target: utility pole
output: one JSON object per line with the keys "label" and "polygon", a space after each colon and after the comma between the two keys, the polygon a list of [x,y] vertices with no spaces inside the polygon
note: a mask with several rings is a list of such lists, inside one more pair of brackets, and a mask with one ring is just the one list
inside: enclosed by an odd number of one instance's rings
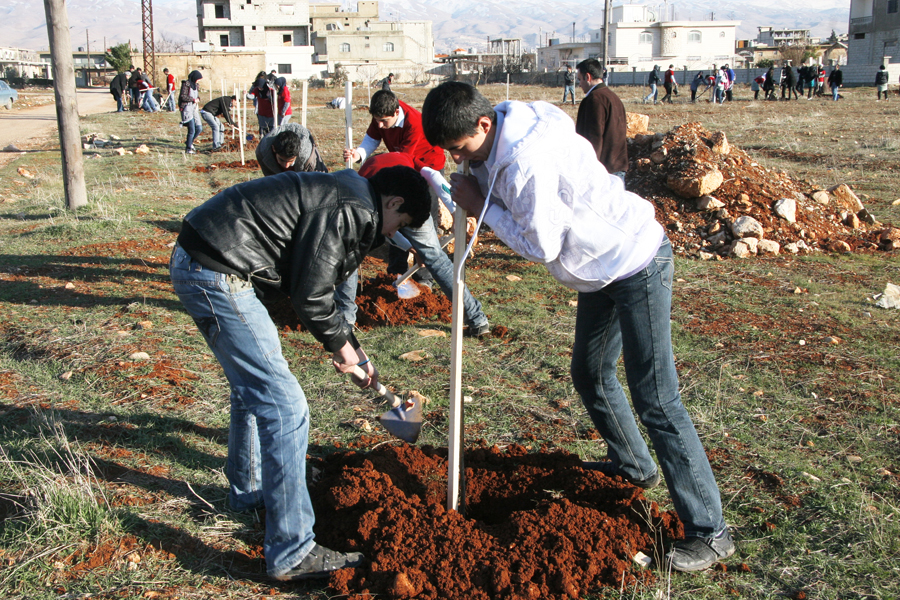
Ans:
{"label": "utility pole", "polygon": [[64,0],[44,0],[44,4],[54,75],[54,88],[62,163],[64,189],[68,208],[72,210],[87,204],[87,200],[77,103],[73,60],[67,13]]}
{"label": "utility pole", "polygon": [[86,67],[85,71],[86,75],[86,87],[91,88],[90,67],[90,51],[89,30],[86,29],[86,56],[87,54],[86,63]]}
{"label": "utility pole", "polygon": [[576,22],[573,22],[572,25],[572,38],[571,40],[573,44],[575,41],[575,28]]}
{"label": "utility pole", "polygon": [[143,60],[144,72],[151,78],[153,82],[157,82],[157,75],[155,69],[155,50],[153,26],[153,21],[152,0],[141,0],[142,16]]}
{"label": "utility pole", "polygon": [[609,62],[609,49],[610,27],[610,20],[611,0],[605,0],[603,35],[603,71],[607,73]]}

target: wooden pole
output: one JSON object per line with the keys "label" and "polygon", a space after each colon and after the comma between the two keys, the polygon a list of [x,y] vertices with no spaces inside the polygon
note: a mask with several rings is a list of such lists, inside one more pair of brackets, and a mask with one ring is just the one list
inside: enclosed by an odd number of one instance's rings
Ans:
{"label": "wooden pole", "polygon": [[[466,248],[466,211],[458,206],[454,213],[454,276],[452,298],[451,343],[450,389],[449,406],[450,415],[448,441],[448,473],[447,508],[465,514],[464,430],[463,402],[461,377],[462,373],[463,293],[465,283],[464,266],[463,262]],[[464,175],[469,175],[469,163],[465,160],[459,169]]]}
{"label": "wooden pole", "polygon": [[[352,124],[353,120],[352,107],[352,82],[347,81],[345,85],[345,112],[346,130],[345,147],[351,149],[352,149]],[[352,157],[346,161],[346,168],[351,169],[353,164]]]}
{"label": "wooden pole", "polygon": [[54,75],[54,90],[61,152],[64,188],[68,208],[73,210],[87,204],[87,198],[83,162],[73,60],[67,13],[64,0],[44,0],[44,4]]}
{"label": "wooden pole", "polygon": [[306,128],[307,111],[308,89],[308,83],[305,79],[302,83],[302,100],[301,121],[301,125]]}

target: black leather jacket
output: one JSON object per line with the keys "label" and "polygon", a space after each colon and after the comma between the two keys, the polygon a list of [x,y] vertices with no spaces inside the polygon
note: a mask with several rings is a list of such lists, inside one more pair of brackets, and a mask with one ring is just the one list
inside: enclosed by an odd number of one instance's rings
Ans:
{"label": "black leather jacket", "polygon": [[[350,276],[359,266],[370,249],[383,243],[381,204],[380,199],[368,181],[351,169],[330,174],[317,172],[287,172],[232,186],[191,211],[185,218],[189,235],[184,230],[178,241],[192,257],[211,269],[234,273],[251,280],[259,293],[266,294],[266,288],[274,287],[289,295],[293,306],[302,323],[330,351],[335,352],[348,341],[358,348],[353,332],[335,308],[333,297],[335,285]],[[216,262],[226,269],[215,269]]]}

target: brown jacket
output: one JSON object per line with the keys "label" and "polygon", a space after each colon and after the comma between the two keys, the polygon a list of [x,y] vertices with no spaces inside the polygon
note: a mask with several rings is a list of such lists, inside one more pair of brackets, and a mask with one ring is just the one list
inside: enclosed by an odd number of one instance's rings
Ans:
{"label": "brown jacket", "polygon": [[625,108],[619,97],[601,82],[593,88],[580,104],[576,120],[576,132],[587,139],[594,147],[598,159],[610,173],[628,170]]}

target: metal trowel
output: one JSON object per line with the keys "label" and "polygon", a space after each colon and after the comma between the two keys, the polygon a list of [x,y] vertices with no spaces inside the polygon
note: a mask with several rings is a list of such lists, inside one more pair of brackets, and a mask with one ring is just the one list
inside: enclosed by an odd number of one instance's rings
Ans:
{"label": "metal trowel", "polygon": [[[402,299],[411,299],[417,297],[420,292],[418,286],[409,279],[425,265],[415,264],[396,279],[393,284],[397,290],[398,296]],[[453,241],[454,237],[452,234],[444,236],[440,240],[440,248],[445,248],[449,243]]]}
{"label": "metal trowel", "polygon": [[[421,402],[416,398],[397,396],[379,382],[376,392],[388,401],[391,408],[379,417],[380,422],[390,434],[409,443],[415,443],[421,431],[422,423],[422,411]],[[361,382],[368,378],[368,374],[361,368],[357,366],[351,374],[354,379]]]}

